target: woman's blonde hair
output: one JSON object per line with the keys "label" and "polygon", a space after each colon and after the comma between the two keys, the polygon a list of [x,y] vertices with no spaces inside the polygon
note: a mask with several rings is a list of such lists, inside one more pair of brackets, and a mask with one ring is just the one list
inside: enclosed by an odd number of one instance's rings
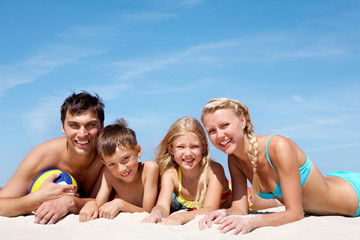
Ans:
{"label": "woman's blonde hair", "polygon": [[253,171],[254,175],[253,174],[252,188],[254,194],[258,194],[261,184],[259,177],[257,173],[257,161],[258,145],[256,137],[253,129],[253,125],[251,120],[249,111],[247,107],[236,100],[225,98],[219,98],[210,100],[203,108],[201,120],[203,121],[203,119],[206,114],[215,112],[216,110],[225,109],[232,109],[238,117],[243,116],[246,121],[246,125],[244,129],[246,135],[249,140],[249,149],[248,156],[250,159],[253,167]]}
{"label": "woman's blonde hair", "polygon": [[203,206],[207,189],[207,180],[210,163],[210,160],[208,148],[208,143],[206,134],[200,122],[194,118],[188,117],[184,117],[174,122],[170,127],[166,135],[161,142],[157,148],[157,155],[155,161],[159,164],[160,176],[163,176],[163,173],[168,169],[172,167],[176,167],[177,164],[168,150],[168,146],[172,147],[174,142],[178,137],[190,132],[195,133],[200,140],[203,148],[203,152],[202,159],[199,164],[200,166],[200,175],[198,183],[196,192],[195,201],[199,204],[198,206],[199,208]]}

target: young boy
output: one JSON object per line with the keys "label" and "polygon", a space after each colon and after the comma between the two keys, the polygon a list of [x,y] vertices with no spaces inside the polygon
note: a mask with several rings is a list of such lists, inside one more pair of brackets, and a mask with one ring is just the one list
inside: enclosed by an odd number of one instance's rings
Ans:
{"label": "young boy", "polygon": [[[104,128],[99,136],[97,146],[97,150],[102,159],[103,164],[107,167],[103,170],[101,186],[95,201],[88,202],[80,211],[79,219],[82,223],[99,217],[112,219],[120,212],[150,212],[154,206],[156,202],[158,190],[158,180],[159,170],[158,166],[155,162],[150,161],[139,163],[138,159],[141,155],[141,149],[137,142],[135,133],[132,129],[128,128],[124,119],[119,119],[115,123]],[[113,187],[116,192],[117,196],[114,200],[107,202]]]}

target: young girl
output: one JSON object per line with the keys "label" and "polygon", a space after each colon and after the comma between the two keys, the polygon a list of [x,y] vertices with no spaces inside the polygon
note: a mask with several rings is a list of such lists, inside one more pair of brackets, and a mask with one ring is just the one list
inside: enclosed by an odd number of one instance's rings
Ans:
{"label": "young girl", "polygon": [[[202,114],[202,121],[211,141],[214,146],[228,155],[228,163],[232,180],[233,200],[231,208],[226,210],[209,213],[199,222],[200,230],[211,226],[212,221],[219,224],[218,229],[225,233],[232,230],[234,234],[240,233],[246,233],[256,228],[264,226],[276,226],[302,219],[305,212],[322,215],[338,214],[348,216],[360,216],[359,198],[360,194],[360,173],[342,172],[334,172],[324,177],[306,155],[290,138],[276,134],[260,136],[254,134],[252,122],[247,107],[235,100],[223,98],[210,100],[204,107]],[[245,216],[226,216],[233,214],[247,215],[248,211],[245,199],[247,178],[252,182],[254,193],[264,198],[275,198],[281,201],[285,206],[285,211],[276,213]]]}
{"label": "young girl", "polygon": [[[223,207],[230,207],[231,203],[231,191],[224,173],[224,169],[220,164],[210,160],[206,134],[200,123],[196,119],[186,117],[178,120],[171,126],[166,135],[158,147],[159,151],[155,161],[159,164],[161,180],[161,189],[157,203],[150,215],[143,220],[143,222],[158,223],[173,225],[181,225],[193,219],[196,215],[211,211]],[[173,210],[184,209],[190,210],[176,212],[169,216],[171,205],[180,207]]]}
{"label": "young girl", "polygon": [[[113,219],[120,211],[127,212],[141,212],[145,211],[150,212],[155,205],[158,191],[158,183],[159,169],[157,164],[152,161],[147,161],[139,164],[138,159],[141,155],[141,149],[137,142],[135,132],[131,129],[126,127],[126,123],[124,119],[120,119],[114,124],[106,126],[102,131],[99,136],[97,144],[97,150],[106,168],[103,170],[101,185],[95,201],[90,201],[81,209],[79,219],[81,221],[88,221],[98,217]],[[114,188],[118,197],[107,203],[113,188]]]}

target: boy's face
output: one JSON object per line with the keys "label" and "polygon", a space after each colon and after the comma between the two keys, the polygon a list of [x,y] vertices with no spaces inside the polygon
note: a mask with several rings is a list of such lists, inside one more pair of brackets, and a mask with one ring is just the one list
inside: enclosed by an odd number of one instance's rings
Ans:
{"label": "boy's face", "polygon": [[88,154],[96,150],[96,143],[99,133],[102,128],[102,126],[97,116],[90,111],[86,111],[82,113],[77,115],[72,115],[67,111],[66,117],[62,126],[62,131],[66,136],[69,147],[73,149],[80,154]]}
{"label": "boy's face", "polygon": [[131,148],[121,148],[117,147],[115,153],[111,157],[107,156],[103,156],[103,163],[111,173],[111,174],[119,179],[127,182],[131,182],[136,178],[138,169],[138,160],[141,156],[141,149],[138,144],[135,149]]}

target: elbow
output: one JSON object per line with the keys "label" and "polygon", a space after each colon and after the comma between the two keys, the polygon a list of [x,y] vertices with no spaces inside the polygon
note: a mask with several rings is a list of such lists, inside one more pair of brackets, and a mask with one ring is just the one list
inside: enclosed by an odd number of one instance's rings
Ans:
{"label": "elbow", "polygon": [[292,212],[291,217],[292,221],[295,221],[293,222],[301,220],[304,218],[304,212],[302,211],[294,211],[295,212]]}

